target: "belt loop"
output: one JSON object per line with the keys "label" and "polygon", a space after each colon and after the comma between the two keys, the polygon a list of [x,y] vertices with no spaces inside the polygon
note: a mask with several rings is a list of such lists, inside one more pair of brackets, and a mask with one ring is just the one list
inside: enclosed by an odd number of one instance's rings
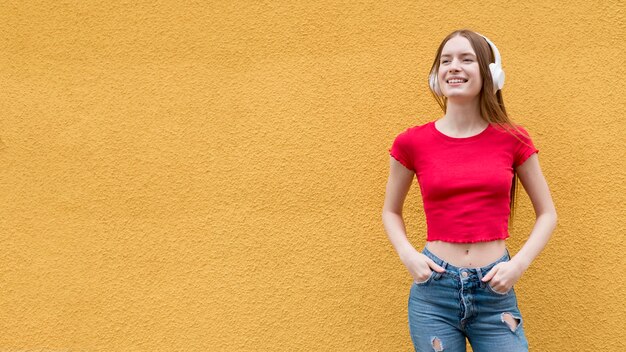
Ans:
{"label": "belt loop", "polygon": [[478,278],[480,285],[481,288],[484,287],[484,282],[482,281],[483,275],[482,270],[481,268],[477,268],[477,272]]}
{"label": "belt loop", "polygon": [[[436,272],[435,276],[433,277],[435,281],[436,280],[440,279],[442,277],[443,273],[439,272]],[[446,261],[445,262],[444,260],[442,265],[439,265],[445,270],[448,264]]]}

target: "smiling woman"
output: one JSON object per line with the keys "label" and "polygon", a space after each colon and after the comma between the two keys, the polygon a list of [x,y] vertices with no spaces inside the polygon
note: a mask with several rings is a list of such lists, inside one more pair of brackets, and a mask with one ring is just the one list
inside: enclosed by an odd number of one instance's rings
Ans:
{"label": "smiling woman", "polygon": [[[476,97],[482,89],[482,80],[479,65],[470,42],[465,38],[461,36],[457,36],[450,39],[442,50],[436,81],[436,86],[437,94],[445,97],[446,101],[451,98],[456,99],[460,96]],[[462,88],[463,90],[454,89],[452,88]],[[442,87],[441,91],[438,87]]]}
{"label": "smiling woman", "polygon": [[[470,30],[457,30],[442,40],[430,71],[429,84],[433,95],[445,114],[442,118],[408,128],[397,136],[390,149],[390,171],[383,210],[383,224],[390,240],[413,279],[409,296],[408,317],[411,336],[416,351],[439,350],[464,352],[467,338],[475,351],[529,351],[522,316],[518,307],[514,285],[546,244],[556,225],[556,211],[538,162],[538,151],[528,133],[522,126],[513,123],[506,112],[501,91],[504,81],[499,52],[489,39]],[[515,256],[511,257],[505,243],[509,235],[509,223],[514,215],[515,193],[518,174],[537,211],[537,219],[529,240]],[[426,245],[421,252],[412,247],[407,238],[401,211],[414,177],[419,181],[427,224]]]}

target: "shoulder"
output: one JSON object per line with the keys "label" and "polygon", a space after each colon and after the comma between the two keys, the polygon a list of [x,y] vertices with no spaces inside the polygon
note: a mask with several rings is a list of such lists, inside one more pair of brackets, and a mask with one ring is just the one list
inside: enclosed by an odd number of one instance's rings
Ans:
{"label": "shoulder", "polygon": [[520,140],[518,139],[526,140],[530,140],[530,134],[527,128],[521,124],[513,123],[509,125],[507,123],[506,127],[502,126],[497,123],[492,123],[493,129],[498,132],[515,140]]}
{"label": "shoulder", "polygon": [[396,135],[393,143],[403,148],[407,148],[412,150],[416,150],[420,148],[420,145],[427,144],[431,142],[429,139],[429,135],[426,128],[425,128],[427,124],[419,124],[406,127],[398,133]]}
{"label": "shoulder", "polygon": [[427,126],[429,123],[428,121],[427,123],[419,124],[406,127],[398,134],[398,136],[402,135],[404,137],[419,137],[419,135],[423,133],[427,130]]}
{"label": "shoulder", "polygon": [[516,132],[518,136],[528,136],[529,133],[526,127],[520,124],[514,124],[515,128],[516,126],[517,131],[514,132]]}
{"label": "shoulder", "polygon": [[517,124],[516,123],[517,130],[515,131],[514,132],[521,142],[525,144],[532,144],[532,138],[530,133],[527,128],[526,129],[523,125]]}
{"label": "shoulder", "polygon": [[428,140],[428,134],[424,133],[426,129],[427,122],[426,124],[422,124],[414,125],[406,127],[397,133],[393,141],[392,150],[396,150],[400,149],[402,150],[409,151],[412,153],[417,153],[418,150],[421,149],[421,145],[427,144],[431,141]]}

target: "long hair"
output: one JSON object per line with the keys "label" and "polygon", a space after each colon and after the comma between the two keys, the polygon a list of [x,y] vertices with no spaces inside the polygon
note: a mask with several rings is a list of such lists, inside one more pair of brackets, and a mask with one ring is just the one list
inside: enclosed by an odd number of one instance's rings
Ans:
{"label": "long hair", "polygon": [[[461,36],[467,38],[476,54],[477,60],[482,81],[482,87],[479,96],[480,115],[488,123],[497,125],[502,129],[511,134],[523,143],[528,144],[515,135],[518,133],[526,137],[529,136],[521,131],[508,115],[506,111],[501,90],[499,90],[494,94],[493,80],[489,68],[489,64],[495,62],[495,56],[485,38],[471,30],[467,29],[461,29],[453,32],[444,38],[439,47],[434,61],[431,68],[430,74],[435,75],[437,87],[439,86],[438,79],[438,74],[440,63],[440,57],[444,46],[452,37]],[[517,197],[518,179],[515,169],[513,169],[513,174],[511,191],[510,196],[510,207],[511,215],[508,222],[512,225],[515,212],[515,205]],[[438,95],[431,88],[431,92],[444,113],[447,111],[447,97]]]}

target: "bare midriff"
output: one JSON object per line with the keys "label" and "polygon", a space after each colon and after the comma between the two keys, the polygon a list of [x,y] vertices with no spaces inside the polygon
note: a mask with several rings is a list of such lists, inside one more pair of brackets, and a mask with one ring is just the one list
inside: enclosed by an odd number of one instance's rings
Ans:
{"label": "bare midriff", "polygon": [[495,240],[491,241],[470,243],[456,243],[440,241],[429,241],[425,244],[429,251],[450,264],[458,267],[473,268],[477,268],[485,266],[494,262],[506,254],[506,249],[505,240]]}

